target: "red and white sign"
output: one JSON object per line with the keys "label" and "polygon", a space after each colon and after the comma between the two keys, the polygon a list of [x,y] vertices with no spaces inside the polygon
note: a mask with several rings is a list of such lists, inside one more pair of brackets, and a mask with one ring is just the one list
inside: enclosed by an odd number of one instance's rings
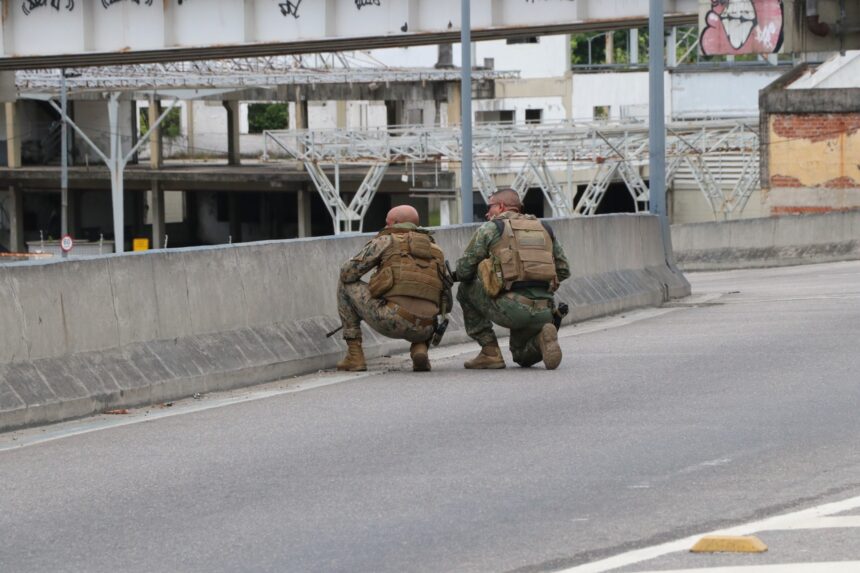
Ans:
{"label": "red and white sign", "polygon": [[67,253],[71,251],[74,245],[73,239],[70,235],[66,234],[61,239],[60,243],[60,247],[63,252]]}

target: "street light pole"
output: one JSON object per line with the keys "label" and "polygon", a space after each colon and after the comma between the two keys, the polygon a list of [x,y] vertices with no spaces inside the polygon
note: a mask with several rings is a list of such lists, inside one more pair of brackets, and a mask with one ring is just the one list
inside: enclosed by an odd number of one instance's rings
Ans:
{"label": "street light pole", "polygon": [[471,103],[472,92],[471,79],[472,64],[471,57],[470,0],[461,0],[461,116],[462,138],[461,187],[461,209],[462,223],[469,223],[473,222],[472,153],[472,107]]}
{"label": "street light pole", "polygon": [[664,80],[664,0],[650,0],[649,34],[649,147],[650,211],[659,217],[667,260],[670,266],[674,264],[666,202],[666,152],[665,121]]}

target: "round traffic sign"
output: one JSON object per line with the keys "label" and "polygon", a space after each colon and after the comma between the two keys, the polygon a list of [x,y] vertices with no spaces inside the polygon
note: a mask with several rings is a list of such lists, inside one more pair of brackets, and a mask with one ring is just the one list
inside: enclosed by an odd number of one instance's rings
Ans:
{"label": "round traffic sign", "polygon": [[60,246],[63,252],[67,253],[71,251],[74,245],[73,240],[71,236],[67,234],[62,237],[60,242]]}

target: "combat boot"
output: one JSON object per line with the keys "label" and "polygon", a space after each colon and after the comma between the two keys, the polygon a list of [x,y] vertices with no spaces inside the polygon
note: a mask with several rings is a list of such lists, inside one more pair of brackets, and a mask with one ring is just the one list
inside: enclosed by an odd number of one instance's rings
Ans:
{"label": "combat boot", "polygon": [[363,352],[361,339],[351,339],[346,341],[348,346],[346,355],[342,360],[337,363],[337,370],[354,372],[367,370],[366,362]]}
{"label": "combat boot", "polygon": [[497,342],[483,346],[479,354],[474,358],[464,363],[465,369],[504,369],[506,365]]}
{"label": "combat boot", "polygon": [[431,370],[431,366],[428,353],[428,346],[426,342],[420,342],[411,344],[410,353],[413,363],[413,371],[420,372]]}
{"label": "combat boot", "polygon": [[561,349],[558,343],[557,330],[555,326],[551,323],[546,323],[542,328],[539,334],[537,335],[538,343],[546,369],[551,370],[556,369],[559,365],[562,359],[562,354]]}

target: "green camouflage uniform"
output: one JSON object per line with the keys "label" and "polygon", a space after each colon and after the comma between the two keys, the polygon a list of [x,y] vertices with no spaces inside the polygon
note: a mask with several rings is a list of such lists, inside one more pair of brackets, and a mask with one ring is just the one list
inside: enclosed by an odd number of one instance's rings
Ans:
{"label": "green camouflage uniform", "polygon": [[[396,305],[387,303],[385,299],[371,297],[368,284],[359,279],[380,264],[382,255],[393,239],[389,234],[372,238],[359,253],[342,266],[337,295],[339,315],[343,326],[343,339],[348,340],[361,339],[360,323],[363,319],[374,330],[387,337],[407,340],[411,342],[427,342],[432,338],[435,329],[433,325],[420,326],[396,313]],[[442,294],[442,308],[440,312],[448,313],[453,303],[450,288],[446,287]],[[411,223],[399,223],[392,226],[419,232],[428,232]]]}
{"label": "green camouflage uniform", "polygon": [[[498,343],[493,328],[493,323],[510,329],[510,348],[515,362],[522,366],[530,366],[543,360],[536,337],[543,325],[552,321],[552,308],[535,308],[517,301],[503,294],[494,299],[489,297],[477,275],[477,269],[480,262],[489,257],[491,248],[501,237],[496,224],[491,221],[482,225],[472,237],[463,255],[457,262],[456,273],[460,282],[457,298],[462,308],[467,334],[483,346]],[[569,263],[558,241],[553,236],[553,253],[557,277],[560,282],[570,277]],[[553,295],[547,288],[531,287],[516,290],[516,294],[532,300],[553,300]],[[512,217],[517,214],[508,211],[499,215],[496,219]]]}

